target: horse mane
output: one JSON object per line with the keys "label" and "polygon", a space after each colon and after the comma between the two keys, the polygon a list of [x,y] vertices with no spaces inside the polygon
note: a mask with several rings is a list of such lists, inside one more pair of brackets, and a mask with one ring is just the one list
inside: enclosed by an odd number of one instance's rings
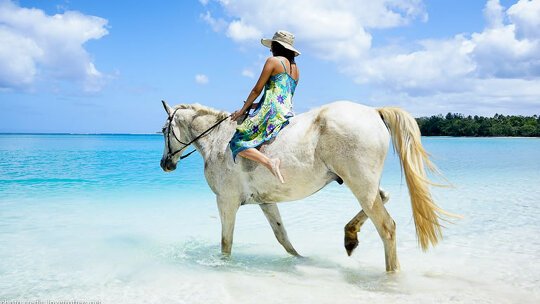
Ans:
{"label": "horse mane", "polygon": [[177,109],[190,109],[194,110],[197,114],[198,115],[212,115],[217,117],[217,119],[222,119],[230,115],[229,114],[228,112],[222,111],[206,106],[196,103],[194,104],[181,104],[175,107]]}

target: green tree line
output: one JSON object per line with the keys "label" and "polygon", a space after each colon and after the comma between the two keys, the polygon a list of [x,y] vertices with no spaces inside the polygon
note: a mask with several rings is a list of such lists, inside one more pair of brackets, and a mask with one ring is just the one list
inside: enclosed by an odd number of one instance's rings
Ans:
{"label": "green tree line", "polygon": [[444,116],[441,114],[428,117],[421,117],[416,119],[419,125],[422,135],[427,136],[469,136],[476,137],[507,136],[540,137],[540,115],[526,116],[506,115],[496,114],[492,117],[472,116],[467,116],[457,113],[449,113]]}

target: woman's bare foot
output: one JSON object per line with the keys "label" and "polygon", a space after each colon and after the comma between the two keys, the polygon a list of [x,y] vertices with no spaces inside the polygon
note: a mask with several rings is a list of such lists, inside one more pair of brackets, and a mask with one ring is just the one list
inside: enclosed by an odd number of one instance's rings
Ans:
{"label": "woman's bare foot", "polygon": [[274,159],[270,159],[270,170],[274,176],[275,176],[279,179],[282,184],[285,183],[280,171],[279,167],[280,165],[280,160],[276,158]]}

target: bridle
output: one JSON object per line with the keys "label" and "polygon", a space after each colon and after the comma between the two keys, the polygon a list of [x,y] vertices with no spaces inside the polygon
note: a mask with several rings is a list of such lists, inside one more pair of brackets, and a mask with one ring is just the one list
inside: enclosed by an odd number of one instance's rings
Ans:
{"label": "bridle", "polygon": [[[182,151],[193,143],[207,134],[221,123],[227,119],[232,116],[232,114],[225,117],[217,122],[209,128],[193,139],[187,143],[180,140],[177,136],[174,130],[171,126],[172,126],[172,122],[179,108],[176,108],[172,114],[168,119],[168,123],[167,144],[168,151],[167,158],[171,158]],[[185,145],[172,153],[171,144],[171,138],[170,134],[171,132],[178,143]],[[189,156],[197,150],[194,149],[188,153],[180,156],[180,159],[183,159]]]}

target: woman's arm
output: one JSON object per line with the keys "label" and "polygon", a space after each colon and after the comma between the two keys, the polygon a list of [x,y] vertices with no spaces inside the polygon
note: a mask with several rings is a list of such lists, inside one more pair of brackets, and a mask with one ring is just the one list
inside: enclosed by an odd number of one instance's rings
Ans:
{"label": "woman's arm", "polygon": [[260,76],[257,82],[251,91],[246,100],[243,107],[238,111],[234,112],[232,119],[235,120],[237,119],[251,108],[253,103],[262,91],[266,83],[272,74],[275,67],[275,63],[276,59],[273,57],[269,57],[266,61]]}

